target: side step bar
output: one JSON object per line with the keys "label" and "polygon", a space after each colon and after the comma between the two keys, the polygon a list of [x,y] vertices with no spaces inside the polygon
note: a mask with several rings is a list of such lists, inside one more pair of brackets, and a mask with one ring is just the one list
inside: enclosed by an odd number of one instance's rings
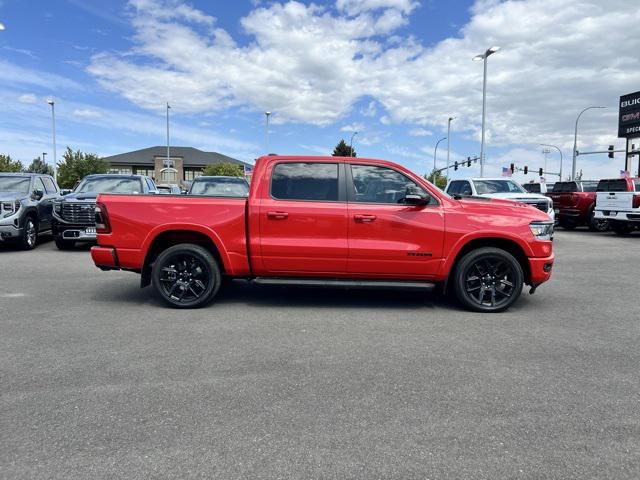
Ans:
{"label": "side step bar", "polygon": [[349,279],[300,278],[292,277],[287,278],[279,277],[257,277],[252,280],[255,284],[264,285],[289,285],[309,287],[357,288],[358,289],[390,289],[411,290],[432,291],[437,285],[431,282],[415,281],[371,280]]}

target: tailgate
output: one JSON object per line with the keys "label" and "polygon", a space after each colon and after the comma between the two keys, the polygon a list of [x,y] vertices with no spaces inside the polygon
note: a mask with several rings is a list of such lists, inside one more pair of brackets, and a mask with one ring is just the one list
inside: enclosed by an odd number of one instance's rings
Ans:
{"label": "tailgate", "polygon": [[597,192],[596,208],[599,210],[622,211],[620,210],[631,210],[633,201],[634,192]]}

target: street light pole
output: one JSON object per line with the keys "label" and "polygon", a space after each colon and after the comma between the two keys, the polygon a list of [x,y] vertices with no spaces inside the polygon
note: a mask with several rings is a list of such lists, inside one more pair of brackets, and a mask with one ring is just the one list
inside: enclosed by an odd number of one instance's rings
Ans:
{"label": "street light pole", "polygon": [[265,112],[266,120],[265,141],[266,153],[268,156],[269,152],[269,119],[271,114],[270,110]]}
{"label": "street light pole", "polygon": [[487,76],[487,60],[490,55],[500,50],[500,47],[494,46],[488,49],[482,54],[477,55],[472,59],[475,61],[483,60],[483,90],[482,113],[481,141],[480,160],[480,177],[483,178],[484,166],[484,155],[485,133],[486,109],[486,98]]}
{"label": "street light pole", "polygon": [[170,141],[169,118],[169,111],[171,107],[170,106],[168,102],[167,101],[166,108],[166,139],[167,143],[166,156],[166,163],[165,168],[170,168]]}
{"label": "street light pole", "polygon": [[356,132],[355,130],[352,134],[350,141],[350,154],[352,158],[353,156],[353,142],[354,136],[358,134],[357,130]]}
{"label": "street light pole", "polygon": [[57,158],[56,145],[56,134],[55,111],[55,101],[51,99],[46,102],[51,106],[52,118],[52,129],[53,151],[53,168],[54,178],[57,182],[57,167],[56,162]]}
{"label": "street light pole", "polygon": [[583,109],[578,115],[575,123],[574,140],[572,166],[572,171],[571,180],[575,180],[576,170],[576,163],[577,157],[576,153],[577,149],[577,143],[578,123],[580,118],[585,111],[592,109],[602,109],[607,107],[601,106],[591,106]]}
{"label": "street light pole", "polygon": [[545,147],[549,147],[557,149],[560,155],[560,163],[559,176],[561,182],[562,180],[563,158],[563,155],[561,150],[558,146],[550,144],[539,144],[540,146]]}
{"label": "street light pole", "polygon": [[[457,117],[449,117],[448,120],[447,137],[447,174],[448,172],[450,161],[450,130],[451,122]],[[435,159],[434,162],[435,164]]]}
{"label": "street light pole", "polygon": [[[440,139],[439,139],[436,144],[434,150],[434,158],[433,167],[432,178],[432,182],[435,183],[435,179],[436,161],[437,149],[439,144],[443,141],[449,137],[444,137]],[[447,162],[447,164],[447,177],[448,175],[448,168],[449,166]]]}

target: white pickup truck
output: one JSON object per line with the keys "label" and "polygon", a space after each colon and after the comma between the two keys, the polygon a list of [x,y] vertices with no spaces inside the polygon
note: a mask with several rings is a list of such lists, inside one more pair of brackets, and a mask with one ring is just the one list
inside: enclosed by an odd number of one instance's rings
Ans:
{"label": "white pickup truck", "polygon": [[599,181],[597,188],[597,194],[595,210],[595,219],[608,220],[612,230],[617,234],[624,235],[631,233],[635,228],[640,227],[640,178],[621,178],[617,179],[604,179]]}

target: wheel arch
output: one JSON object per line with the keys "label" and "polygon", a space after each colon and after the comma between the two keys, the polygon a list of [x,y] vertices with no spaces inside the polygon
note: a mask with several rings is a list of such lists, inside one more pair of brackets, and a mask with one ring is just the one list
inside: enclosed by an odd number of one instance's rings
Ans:
{"label": "wheel arch", "polygon": [[504,250],[513,255],[520,265],[524,275],[525,284],[531,284],[531,271],[528,259],[527,250],[525,250],[519,241],[511,238],[494,236],[490,237],[476,237],[460,244],[453,255],[448,262],[448,273],[445,282],[445,290],[448,286],[449,280],[454,272],[461,259],[468,253],[479,248],[488,247],[498,248]]}
{"label": "wheel arch", "polygon": [[154,234],[150,234],[145,242],[143,249],[146,253],[141,272],[141,288],[149,285],[151,281],[151,268],[153,263],[161,252],[172,246],[185,243],[193,244],[201,246],[211,253],[218,264],[222,274],[230,271],[230,263],[227,253],[220,240],[215,233],[205,229],[189,227],[172,227],[158,230]]}

